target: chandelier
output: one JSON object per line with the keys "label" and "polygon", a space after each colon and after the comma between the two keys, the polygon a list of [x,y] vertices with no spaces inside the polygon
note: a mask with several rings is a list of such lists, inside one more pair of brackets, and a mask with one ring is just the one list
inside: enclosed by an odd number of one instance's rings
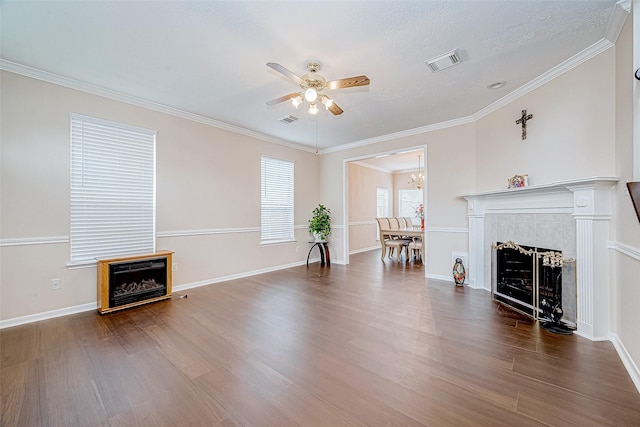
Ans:
{"label": "chandelier", "polygon": [[421,170],[421,159],[422,155],[418,155],[418,175],[414,174],[412,174],[411,178],[408,183],[414,187],[418,189],[422,189],[424,186],[424,176]]}

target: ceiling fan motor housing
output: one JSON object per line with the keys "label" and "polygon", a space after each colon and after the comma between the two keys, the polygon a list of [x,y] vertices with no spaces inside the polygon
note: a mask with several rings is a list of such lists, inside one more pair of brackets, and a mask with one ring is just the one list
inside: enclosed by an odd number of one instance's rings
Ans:
{"label": "ceiling fan motor housing", "polygon": [[317,74],[320,68],[319,62],[314,61],[310,61],[306,63],[306,68],[310,72],[302,76],[302,81],[299,86],[304,90],[311,88],[315,89],[318,92],[326,87],[326,79],[321,75]]}

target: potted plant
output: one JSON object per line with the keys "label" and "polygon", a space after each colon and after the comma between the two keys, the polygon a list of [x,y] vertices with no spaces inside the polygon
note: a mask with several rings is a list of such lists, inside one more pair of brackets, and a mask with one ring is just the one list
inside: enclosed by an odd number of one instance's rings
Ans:
{"label": "potted plant", "polygon": [[331,213],[330,209],[321,204],[320,204],[312,211],[313,215],[309,222],[309,231],[313,234],[316,241],[325,241],[331,232],[331,226],[330,222],[331,220],[330,213]]}

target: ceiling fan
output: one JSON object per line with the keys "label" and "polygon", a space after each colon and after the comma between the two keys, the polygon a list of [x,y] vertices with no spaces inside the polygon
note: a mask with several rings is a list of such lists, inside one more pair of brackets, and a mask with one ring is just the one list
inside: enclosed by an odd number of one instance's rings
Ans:
{"label": "ceiling fan", "polygon": [[370,81],[368,77],[364,75],[330,81],[328,81],[321,75],[317,73],[321,67],[318,61],[307,61],[306,66],[308,73],[300,77],[278,63],[267,63],[266,65],[276,71],[284,75],[300,87],[300,91],[291,93],[269,101],[265,104],[272,106],[291,99],[293,104],[297,108],[305,99],[310,105],[308,112],[311,114],[317,114],[319,110],[317,104],[320,103],[329,111],[335,115],[343,114],[343,110],[334,102],[332,98],[321,92],[324,90],[330,90],[370,85]]}

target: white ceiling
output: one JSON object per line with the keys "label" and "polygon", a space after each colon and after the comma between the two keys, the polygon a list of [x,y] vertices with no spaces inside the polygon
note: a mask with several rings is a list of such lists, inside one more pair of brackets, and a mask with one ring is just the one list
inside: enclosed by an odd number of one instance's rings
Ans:
{"label": "white ceiling", "polygon": [[[269,139],[313,148],[317,145],[321,150],[471,116],[607,36],[616,0],[566,1],[348,1],[340,2],[296,1],[120,2],[46,1],[1,1],[1,56],[3,68],[27,66],[84,84],[173,108],[250,131]],[[322,63],[320,73],[330,80],[365,74],[371,79],[371,86],[330,91],[333,98],[346,113],[336,117],[323,110],[317,117],[295,108],[288,101],[270,108],[264,102],[297,90],[291,82],[264,64],[275,61],[298,75],[305,74],[304,63],[312,58]],[[456,48],[463,62],[453,67],[433,74],[423,61]],[[487,90],[487,84],[506,80],[506,86],[497,90]],[[300,119],[290,125],[278,120],[291,114]]]}

